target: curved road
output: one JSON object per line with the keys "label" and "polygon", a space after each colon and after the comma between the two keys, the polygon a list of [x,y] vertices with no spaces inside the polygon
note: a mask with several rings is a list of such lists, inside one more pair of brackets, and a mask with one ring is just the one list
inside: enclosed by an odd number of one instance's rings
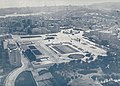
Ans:
{"label": "curved road", "polygon": [[10,73],[8,75],[6,78],[5,82],[5,86],[15,86],[15,81],[18,75],[22,72],[26,70],[27,67],[28,69],[28,63],[29,63],[27,59],[25,58],[24,57],[21,53],[22,57],[21,55],[21,60],[22,66],[18,68],[17,68]]}

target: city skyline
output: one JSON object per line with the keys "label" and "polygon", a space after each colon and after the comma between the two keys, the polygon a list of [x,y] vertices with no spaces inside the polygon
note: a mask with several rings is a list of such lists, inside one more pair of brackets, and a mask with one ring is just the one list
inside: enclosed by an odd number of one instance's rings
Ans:
{"label": "city skyline", "polygon": [[111,2],[120,2],[119,0],[99,0],[101,1],[95,0],[73,0],[75,1],[71,0],[1,0],[0,3],[0,8],[4,8],[15,7],[32,7],[47,6],[51,6],[66,5],[88,5],[96,3]]}

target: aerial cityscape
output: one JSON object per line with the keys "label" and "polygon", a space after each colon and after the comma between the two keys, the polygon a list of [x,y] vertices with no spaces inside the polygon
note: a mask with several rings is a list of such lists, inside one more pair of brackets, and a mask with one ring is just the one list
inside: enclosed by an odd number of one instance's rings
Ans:
{"label": "aerial cityscape", "polygon": [[32,1],[26,0],[22,0],[17,2],[17,0],[10,1],[8,0],[1,0],[0,7],[0,86],[120,86],[120,4],[119,0],[103,0],[99,1],[95,0],[74,0],[74,2],[71,0],[55,0],[51,1],[45,0],[46,1],[30,0]]}

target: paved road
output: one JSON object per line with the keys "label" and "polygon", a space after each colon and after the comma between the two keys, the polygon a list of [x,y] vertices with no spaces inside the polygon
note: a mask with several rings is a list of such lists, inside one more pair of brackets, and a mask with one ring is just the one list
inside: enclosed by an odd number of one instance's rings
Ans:
{"label": "paved road", "polygon": [[28,63],[29,63],[27,59],[23,57],[25,56],[22,55],[21,60],[22,66],[14,70],[10,73],[8,75],[6,78],[5,82],[5,86],[15,86],[15,81],[18,75],[22,72],[26,70],[27,67],[28,69]]}

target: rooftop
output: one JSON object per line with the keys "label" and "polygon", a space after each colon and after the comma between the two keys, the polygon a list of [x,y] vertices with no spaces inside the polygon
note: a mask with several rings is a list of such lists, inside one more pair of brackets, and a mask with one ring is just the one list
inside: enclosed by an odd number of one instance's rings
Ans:
{"label": "rooftop", "polygon": [[[47,34],[35,37],[36,36],[29,38],[19,38],[21,37],[17,35],[13,35],[15,41],[16,40],[20,43],[21,47],[25,50],[24,51],[27,49],[31,49],[30,50],[36,58],[37,59],[42,60],[42,62],[38,62],[38,61],[35,63],[40,63],[38,65],[42,63],[42,64],[54,62],[53,63],[59,62],[57,63],[61,62],[65,62],[67,61],[67,62],[73,59],[79,59],[79,58],[73,58],[75,57],[70,58],[67,56],[74,54],[80,54],[84,57],[82,58],[80,58],[81,59],[85,62],[88,57],[86,55],[87,53],[86,52],[92,53],[90,54],[93,56],[93,60],[95,60],[96,59],[98,55],[106,55],[106,50],[103,49],[96,46],[96,44],[86,39],[81,35],[83,35],[83,31],[78,32],[80,33],[74,34],[69,34],[63,33],[63,31],[60,32],[55,34],[54,32],[53,36],[51,33],[50,36],[50,37],[54,37],[54,39],[45,39],[49,34]],[[48,58],[43,58],[46,57]]]}

